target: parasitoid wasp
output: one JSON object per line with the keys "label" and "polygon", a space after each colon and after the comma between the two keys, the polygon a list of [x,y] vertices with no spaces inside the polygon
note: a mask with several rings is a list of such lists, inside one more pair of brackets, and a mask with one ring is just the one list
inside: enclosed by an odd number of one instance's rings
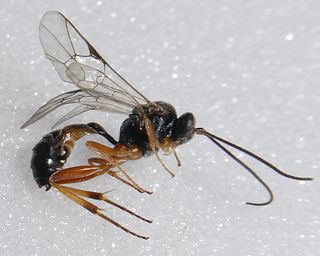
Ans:
{"label": "parasitoid wasp", "polygon": [[[42,118],[59,107],[69,104],[77,105],[72,110],[63,116],[55,123],[54,127],[82,113],[92,110],[107,111],[127,115],[121,126],[118,142],[108,132],[97,123],[75,124],[53,131],[44,136],[34,147],[31,163],[34,179],[40,187],[45,186],[48,191],[52,186],[75,202],[91,212],[98,215],[126,232],[143,239],[149,238],[135,233],[106,215],[101,208],[85,199],[86,198],[104,201],[144,221],[153,222],[116,203],[109,198],[107,194],[72,188],[64,185],[90,180],[95,177],[106,174],[111,176],[140,192],[151,193],[142,187],[122,168],[122,164],[130,160],[136,160],[154,154],[166,171],[174,178],[174,174],[167,166],[159,155],[160,150],[168,154],[173,154],[180,166],[180,161],[175,151],[176,147],[189,141],[196,134],[205,136],[252,175],[268,191],[269,199],[264,202],[246,202],[250,205],[261,206],[270,204],[273,199],[273,193],[267,184],[256,174],[254,170],[229,150],[226,146],[236,149],[255,159],[284,177],[297,180],[312,180],[312,178],[297,177],[283,172],[273,165],[256,154],[240,146],[208,132],[203,128],[196,128],[194,114],[187,112],[178,117],[175,109],[171,104],[161,101],[151,101],[142,94],[117,72],[110,65],[93,47],[64,15],[55,11],[48,11],[41,20],[39,29],[40,40],[46,56],[51,62],[61,79],[66,82],[76,85],[78,89],[60,94],[47,102],[27,121],[20,128],[24,128]],[[87,141],[85,145],[96,153],[99,157],[90,158],[87,165],[63,168],[76,142],[83,137],[90,134],[102,135],[113,147],[108,146],[94,141]]]}

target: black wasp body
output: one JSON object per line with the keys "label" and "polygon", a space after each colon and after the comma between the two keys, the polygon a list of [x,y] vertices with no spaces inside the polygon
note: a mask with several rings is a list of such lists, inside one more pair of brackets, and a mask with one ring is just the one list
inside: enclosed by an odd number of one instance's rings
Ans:
{"label": "black wasp body", "polygon": [[62,130],[57,130],[47,134],[34,146],[31,161],[31,168],[33,172],[33,176],[39,187],[47,186],[47,190],[50,188],[49,179],[50,176],[61,168],[67,160],[70,154],[66,148],[63,143],[62,134],[63,136]]}
{"label": "black wasp body", "polygon": [[31,168],[33,172],[33,176],[39,187],[46,186],[47,190],[51,187],[49,180],[50,176],[54,173],[58,171],[63,167],[70,155],[76,141],[80,139],[84,136],[88,134],[98,134],[104,137],[109,141],[114,144],[117,142],[97,123],[89,123],[87,124],[80,124],[67,126],[62,129],[56,130],[51,132],[47,134],[34,146],[31,161]]}
{"label": "black wasp body", "polygon": [[[140,235],[123,226],[106,215],[103,210],[84,198],[104,201],[144,221],[151,223],[151,221],[120,205],[109,199],[106,193],[101,193],[73,188],[65,185],[89,180],[100,175],[109,175],[140,192],[151,193],[140,186],[122,167],[125,162],[154,154],[168,173],[173,177],[174,175],[158,155],[162,151],[168,154],[174,154],[180,166],[180,162],[175,150],[177,146],[187,142],[196,134],[205,136],[258,180],[269,193],[269,199],[261,203],[255,203],[247,202],[247,204],[260,206],[270,204],[273,199],[272,191],[266,183],[256,174],[254,170],[231,152],[226,146],[236,149],[255,159],[285,177],[298,180],[311,180],[311,178],[303,178],[290,175],[283,172],[273,165],[259,156],[246,149],[208,132],[204,128],[195,128],[195,119],[192,113],[186,113],[178,117],[173,105],[160,101],[151,101],[141,93],[117,72],[105,60],[81,34],[67,18],[58,12],[47,12],[43,17],[40,23],[40,40],[46,56],[51,62],[62,80],[75,85],[78,89],[63,93],[50,100],[37,111],[22,127],[23,128],[37,121],[56,109],[64,105],[75,105],[73,109],[58,120],[54,126],[58,125],[86,111],[97,110],[123,114],[127,116],[120,129],[119,141],[117,141],[97,123],[79,124],[70,125],[45,135],[33,149],[31,166],[35,180],[39,186],[46,186],[47,190],[52,186],[69,198],[91,212],[98,215],[124,231],[140,238],[148,239],[148,237]],[[86,141],[87,147],[96,153],[97,157],[89,158],[88,164],[66,168],[64,166],[76,142],[87,134],[97,134],[103,136],[113,147],[93,141]]]}
{"label": "black wasp body", "polygon": [[[159,142],[160,145],[167,144],[171,144],[180,145],[187,142],[193,137],[195,130],[195,119],[192,113],[185,113],[178,118],[175,108],[171,104],[160,101],[150,105],[152,106],[144,105],[142,106],[145,116],[150,120],[155,131],[156,138]],[[133,145],[138,145],[143,151],[143,155],[149,155],[153,153],[144,123],[144,118],[138,108],[134,108],[132,112],[129,116],[123,123],[120,129],[119,142],[129,147]]]}
{"label": "black wasp body", "polygon": [[[141,149],[143,156],[147,156],[153,153],[144,124],[143,116],[137,108],[134,108],[132,112],[127,119],[125,119],[120,129],[119,140],[118,142],[110,135],[97,123],[80,124],[67,126],[62,129],[53,131],[44,136],[34,147],[31,162],[31,168],[33,171],[33,175],[39,187],[46,186],[48,190],[51,186],[49,182],[50,176],[62,168],[70,155],[76,141],[88,134],[98,134],[104,137],[114,145],[122,145],[131,148],[137,147]],[[142,106],[144,113],[151,122],[160,145],[165,149],[169,146],[180,145],[187,142],[193,137],[195,130],[195,117],[190,113],[186,113],[178,118],[175,109],[171,104],[163,102],[155,102],[155,106]]]}

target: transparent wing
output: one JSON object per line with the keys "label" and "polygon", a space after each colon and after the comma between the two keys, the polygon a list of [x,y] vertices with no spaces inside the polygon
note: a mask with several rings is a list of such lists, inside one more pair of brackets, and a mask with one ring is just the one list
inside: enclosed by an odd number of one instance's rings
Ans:
{"label": "transparent wing", "polygon": [[131,113],[132,109],[134,106],[133,104],[129,104],[125,102],[121,103],[118,101],[116,104],[114,101],[104,97],[94,97],[85,91],[79,90],[74,90],[59,95],[50,100],[36,111],[22,126],[21,128],[24,128],[37,121],[61,106],[65,105],[76,104],[77,106],[70,111],[59,119],[53,126],[54,127],[66,121],[75,116],[85,112],[91,110],[97,109],[103,111],[118,113],[127,115]]}
{"label": "transparent wing", "polygon": [[59,123],[86,111],[94,109],[128,114],[128,109],[138,105],[151,102],[137,90],[110,66],[64,15],[58,12],[50,11],[45,14],[41,20],[39,30],[41,43],[47,58],[50,60],[62,80],[66,82],[75,84],[80,90],[65,93],[58,96],[51,100],[39,109],[23,126],[24,127],[40,119],[57,108],[65,104],[79,104],[72,113],[69,113],[58,121]]}

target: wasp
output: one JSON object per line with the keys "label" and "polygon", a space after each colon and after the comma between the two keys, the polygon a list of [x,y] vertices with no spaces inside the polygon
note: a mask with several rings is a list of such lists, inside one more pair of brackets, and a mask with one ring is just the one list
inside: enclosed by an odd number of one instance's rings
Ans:
{"label": "wasp", "polygon": [[[256,174],[254,170],[230,151],[228,147],[236,149],[257,160],[279,174],[288,178],[298,180],[312,180],[312,178],[306,178],[289,175],[256,154],[240,146],[207,131],[203,128],[197,128],[194,115],[188,112],[178,116],[175,109],[171,104],[161,101],[151,101],[141,93],[115,70],[95,49],[66,17],[58,11],[48,11],[41,20],[39,31],[41,43],[46,56],[51,62],[60,77],[64,81],[75,85],[77,89],[60,94],[47,102],[27,121],[20,128],[24,128],[44,117],[49,113],[64,105],[74,105],[75,107],[56,122],[54,127],[82,113],[93,110],[97,110],[118,113],[127,116],[121,126],[118,140],[114,139],[103,127],[96,123],[80,124],[74,124],[51,132],[44,136],[34,147],[31,163],[34,179],[40,187],[45,186],[47,191],[53,187],[75,202],[94,214],[96,214],[126,232],[143,239],[149,238],[130,230],[106,215],[101,208],[90,202],[86,198],[104,201],[146,222],[153,222],[139,215],[125,207],[116,203],[109,198],[106,193],[102,193],[72,188],[65,185],[89,180],[100,175],[109,175],[142,193],[152,194],[134,180],[121,165],[131,160],[137,160],[145,156],[155,155],[166,171],[174,178],[174,174],[161,158],[159,152],[174,155],[179,165],[181,164],[176,152],[176,147],[189,141],[196,135],[204,135],[257,179],[268,192],[270,198],[263,202],[246,202],[250,205],[261,206],[269,204],[273,201],[273,192],[266,183]],[[88,159],[88,164],[66,168],[64,166],[78,140],[90,134],[97,134],[106,139],[111,146],[94,141],[87,141],[86,146],[98,155]]]}

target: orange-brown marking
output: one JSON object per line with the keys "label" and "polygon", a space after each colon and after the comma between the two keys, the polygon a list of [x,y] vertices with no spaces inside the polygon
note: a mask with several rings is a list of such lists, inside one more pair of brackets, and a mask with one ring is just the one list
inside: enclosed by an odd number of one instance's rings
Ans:
{"label": "orange-brown marking", "polygon": [[109,170],[111,166],[109,163],[109,165],[104,167],[98,166],[79,166],[67,168],[62,170],[58,171],[51,175],[49,181],[58,184],[76,183],[86,181],[103,174],[108,173]]}
{"label": "orange-brown marking", "polygon": [[96,132],[89,127],[85,126],[77,125],[78,126],[73,125],[65,128],[62,130],[64,137],[62,141],[62,145],[63,144],[69,149],[70,153],[75,144],[75,142],[82,138],[83,136],[96,133]]}
{"label": "orange-brown marking", "polygon": [[152,221],[144,218],[138,215],[126,208],[122,206],[117,204],[110,200],[106,198],[103,193],[98,193],[90,191],[76,189],[63,186],[53,182],[50,184],[70,199],[83,207],[92,213],[98,215],[112,224],[130,234],[143,239],[147,239],[150,237],[143,236],[136,233],[123,226],[119,223],[115,221],[103,213],[102,214],[103,209],[100,208],[86,200],[81,197],[81,196],[90,198],[98,200],[102,200],[110,204],[115,206],[120,209],[146,222],[151,223]]}
{"label": "orange-brown marking", "polygon": [[[119,144],[112,148],[94,141],[88,141],[86,144],[88,148],[92,150],[98,154],[107,162],[118,169],[127,179],[131,183],[130,186],[142,193],[146,193],[151,194],[153,193],[143,188],[135,181],[131,177],[120,165],[125,162],[129,160],[135,160],[140,159],[143,155],[142,150],[137,147],[127,147],[123,145]],[[123,179],[116,173],[114,172],[109,174],[125,183],[128,184],[128,182]]]}
{"label": "orange-brown marking", "polygon": [[160,148],[162,149],[161,145],[158,140],[156,136],[156,133],[152,123],[151,120],[147,118],[145,114],[143,115],[144,119],[145,127],[146,131],[149,141],[150,146],[153,152],[157,158],[158,160],[164,168],[173,178],[175,175],[167,166],[160,157],[158,153],[158,151]]}

